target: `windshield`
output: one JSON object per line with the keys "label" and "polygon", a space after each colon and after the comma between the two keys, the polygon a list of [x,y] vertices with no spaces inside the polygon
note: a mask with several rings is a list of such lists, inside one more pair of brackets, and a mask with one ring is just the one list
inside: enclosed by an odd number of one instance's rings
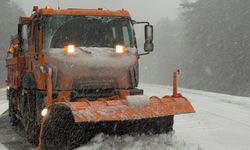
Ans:
{"label": "windshield", "polygon": [[43,41],[44,39],[43,46],[45,48],[63,48],[65,45],[72,44],[79,47],[115,47],[115,45],[120,44],[133,48],[135,45],[135,40],[133,35],[133,30],[130,19],[126,17],[118,17],[96,16],[73,16],[57,15],[55,16],[43,16]]}

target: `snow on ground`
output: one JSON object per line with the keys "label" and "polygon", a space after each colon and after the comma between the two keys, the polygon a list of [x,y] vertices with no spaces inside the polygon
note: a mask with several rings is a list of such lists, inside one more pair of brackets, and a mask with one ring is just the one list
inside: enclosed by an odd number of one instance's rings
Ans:
{"label": "snow on ground", "polygon": [[[7,89],[3,88],[1,89],[0,90],[0,115],[6,111],[8,107],[8,103],[6,99],[6,90]],[[0,143],[0,150],[7,150],[7,148],[5,148],[5,146]],[[2,136],[1,134],[0,136]]]}
{"label": "snow on ground", "polygon": [[[193,90],[181,89],[180,92],[186,97],[190,100],[196,110],[195,114],[180,115],[175,117],[175,123],[174,127],[176,136],[183,139],[186,143],[192,143],[195,145],[199,145],[200,149],[209,150],[213,149],[216,150],[250,150],[250,98],[233,96],[221,94],[205,92],[201,91]],[[145,84],[141,84],[141,87],[145,89],[145,93],[148,95],[154,95],[161,96],[167,94],[171,94],[171,88],[166,86],[153,85]]]}
{"label": "snow on ground", "polygon": [[189,143],[184,142],[184,141],[179,139],[175,136],[173,131],[173,133],[157,135],[152,135],[148,136],[144,135],[138,136],[130,136],[126,135],[122,136],[109,136],[102,134],[97,135],[96,137],[91,140],[88,144],[74,150],[132,150],[183,150],[188,150],[199,149],[199,147]]}
{"label": "snow on ground", "polygon": [[[94,138],[87,144],[77,149],[78,150],[104,150],[108,149],[119,150],[125,150],[129,149],[138,150],[145,149],[152,150],[150,149],[175,150],[250,150],[250,98],[233,96],[227,95],[194,90],[180,89],[181,93],[190,100],[197,112],[194,114],[181,115],[175,116],[175,124],[174,126],[175,132],[167,134],[144,136],[131,136],[127,135],[121,136],[109,136],[100,134]],[[172,88],[165,86],[146,84],[140,84],[140,88],[144,89],[146,95],[153,95],[157,96],[170,95]],[[5,89],[0,89],[0,113],[4,112],[7,108],[8,104],[5,95]],[[0,144],[0,150],[4,146]]]}
{"label": "snow on ground", "polygon": [[6,99],[6,90],[7,89],[3,88],[1,89],[0,90],[0,115],[6,111],[8,107],[8,103]]}

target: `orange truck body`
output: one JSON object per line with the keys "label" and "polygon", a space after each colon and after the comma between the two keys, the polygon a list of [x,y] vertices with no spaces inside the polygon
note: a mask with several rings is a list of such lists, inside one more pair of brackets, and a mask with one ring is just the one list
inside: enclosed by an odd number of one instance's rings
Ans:
{"label": "orange truck body", "polygon": [[[186,113],[193,113],[195,111],[191,104],[187,99],[177,92],[177,72],[174,73],[173,80],[173,84],[174,88],[172,96],[167,96],[160,98],[153,96],[148,99],[148,103],[146,105],[139,107],[130,107],[126,96],[136,95],[140,95],[143,93],[131,94],[129,82],[129,77],[125,75],[120,74],[119,70],[116,74],[117,75],[116,80],[122,80],[117,83],[119,89],[117,94],[110,97],[99,97],[94,101],[87,98],[79,98],[72,101],[71,96],[71,91],[70,87],[72,87],[74,80],[72,76],[79,77],[85,73],[77,72],[68,73],[72,75],[66,75],[60,70],[65,68],[60,68],[58,73],[59,75],[59,83],[60,91],[55,99],[53,95],[53,77],[51,71],[46,70],[44,66],[47,64],[56,64],[57,62],[43,54],[43,28],[39,28],[38,33],[35,33],[35,19],[40,16],[66,15],[81,16],[109,16],[126,17],[130,18],[130,13],[126,10],[111,11],[100,9],[95,10],[87,9],[65,9],[57,10],[50,8],[39,9],[34,6],[34,14],[30,17],[20,17],[19,25],[28,25],[29,28],[28,48],[25,52],[20,50],[16,45],[21,44],[18,41],[18,37],[12,39],[12,48],[15,52],[9,52],[8,57],[6,62],[8,70],[8,74],[7,83],[9,87],[18,90],[21,85],[23,75],[30,72],[34,78],[36,85],[36,89],[40,91],[46,91],[47,95],[44,99],[44,104],[47,108],[51,108],[52,105],[58,104],[62,104],[71,109],[74,119],[76,123],[106,121],[115,121],[134,120],[160,117]],[[37,51],[34,43],[35,35],[38,40]],[[138,63],[139,57],[134,57],[135,63]],[[82,66],[78,67],[76,65],[76,70],[81,70]],[[43,120],[46,122],[46,115]],[[124,75],[124,79],[120,78]],[[37,110],[40,114],[41,110]]]}

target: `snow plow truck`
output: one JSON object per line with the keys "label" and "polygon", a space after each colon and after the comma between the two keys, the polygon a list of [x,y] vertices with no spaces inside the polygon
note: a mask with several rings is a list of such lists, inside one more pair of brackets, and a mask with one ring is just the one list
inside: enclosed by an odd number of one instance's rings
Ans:
{"label": "snow plow truck", "polygon": [[[65,9],[39,8],[34,5],[31,17],[20,17],[18,27],[18,31],[17,35],[12,37],[10,48],[8,49],[6,63],[8,76],[6,81],[8,85],[7,94],[9,102],[9,113],[10,121],[13,127],[20,127],[25,135],[26,139],[31,143],[36,145],[37,149],[46,150],[57,150],[72,149],[77,147],[81,144],[86,143],[97,134],[102,132],[109,135],[138,134],[153,134],[166,133],[173,130],[174,115],[195,112],[190,102],[177,91],[177,81],[178,71],[173,73],[173,95],[165,96],[161,98],[154,96],[148,97],[143,94],[143,90],[137,88],[139,80],[138,62],[140,57],[153,51],[154,47],[153,42],[153,26],[146,22],[137,22],[131,19],[129,12],[125,9],[112,11],[100,9]],[[145,24],[145,36],[144,53],[139,53],[137,46],[134,28],[135,24]]]}

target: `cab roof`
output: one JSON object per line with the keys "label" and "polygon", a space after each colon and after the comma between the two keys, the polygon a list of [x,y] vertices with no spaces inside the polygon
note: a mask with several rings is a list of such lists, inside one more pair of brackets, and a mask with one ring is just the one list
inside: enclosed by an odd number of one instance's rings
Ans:
{"label": "cab roof", "polygon": [[77,8],[59,9],[54,9],[49,7],[41,8],[39,10],[38,6],[34,6],[33,9],[34,13],[29,17],[20,17],[19,20],[19,24],[27,24],[31,23],[34,18],[38,15],[40,16],[41,15],[81,15],[98,16],[109,16],[126,17],[130,17],[130,15],[128,11],[124,9],[111,11],[112,10],[103,10],[102,8],[94,9],[81,9]]}
{"label": "cab roof", "polygon": [[128,11],[124,9],[120,10],[116,10],[112,11],[108,10],[103,10],[102,8],[94,9],[79,9],[75,8],[63,9],[55,9],[47,7],[45,8],[38,9],[37,7],[36,13],[37,12],[41,15],[85,15],[102,16],[125,16],[130,17],[130,15]]}

